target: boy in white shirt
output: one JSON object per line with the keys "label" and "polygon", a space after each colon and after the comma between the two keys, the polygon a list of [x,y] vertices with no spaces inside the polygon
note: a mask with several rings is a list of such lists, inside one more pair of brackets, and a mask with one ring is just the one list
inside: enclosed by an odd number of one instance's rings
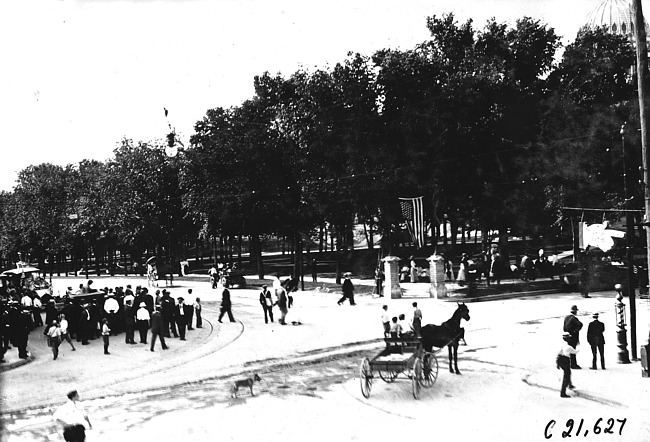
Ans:
{"label": "boy in white shirt", "polygon": [[61,342],[66,341],[71,345],[72,351],[75,351],[76,349],[70,337],[69,330],[68,331],[69,324],[63,313],[59,317],[59,321],[61,333],[61,339],[60,337]]}
{"label": "boy in white shirt", "polygon": [[577,350],[573,346],[569,345],[569,342],[572,338],[570,333],[565,332],[563,335],[564,342],[559,351],[556,360],[557,368],[563,370],[564,374],[561,387],[561,397],[566,398],[571,397],[566,394],[566,388],[573,389],[575,388],[571,381],[571,361],[570,356],[577,354]]}
{"label": "boy in white shirt", "polygon": [[383,311],[381,316],[381,320],[383,327],[384,337],[390,337],[390,328],[391,330],[390,319],[388,313],[387,314],[388,307],[387,305],[383,305]]}

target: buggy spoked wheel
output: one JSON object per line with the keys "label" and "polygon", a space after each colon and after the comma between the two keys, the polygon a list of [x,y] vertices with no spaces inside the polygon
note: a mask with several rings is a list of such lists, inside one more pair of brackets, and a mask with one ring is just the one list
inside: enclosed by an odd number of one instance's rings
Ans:
{"label": "buggy spoked wheel", "polygon": [[387,383],[391,383],[395,381],[398,376],[399,373],[395,371],[385,371],[379,370],[378,373],[380,378]]}
{"label": "buggy spoked wheel", "polygon": [[425,354],[424,358],[423,369],[423,375],[421,381],[423,387],[428,388],[432,387],[437,380],[439,368],[437,359],[434,354]]}
{"label": "buggy spoked wheel", "polygon": [[419,399],[420,397],[421,383],[423,372],[422,362],[420,358],[416,358],[414,363],[413,370],[411,378],[412,381],[413,395],[415,399]]}
{"label": "buggy spoked wheel", "polygon": [[372,384],[372,372],[368,358],[364,358],[361,363],[360,370],[360,383],[362,395],[366,398],[369,398],[371,392]]}

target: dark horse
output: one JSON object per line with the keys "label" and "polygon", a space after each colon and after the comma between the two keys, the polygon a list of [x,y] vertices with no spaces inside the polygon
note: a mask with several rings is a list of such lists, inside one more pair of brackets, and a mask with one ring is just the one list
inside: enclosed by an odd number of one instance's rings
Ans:
{"label": "dark horse", "polygon": [[420,332],[422,339],[422,344],[425,351],[431,352],[433,347],[441,348],[447,345],[449,352],[449,368],[451,373],[455,373],[452,367],[452,349],[453,351],[453,361],[456,374],[460,374],[457,364],[457,351],[460,339],[464,339],[464,328],[460,327],[461,318],[469,322],[470,319],[468,307],[463,303],[458,303],[458,307],[450,319],[446,321],[439,326],[431,324],[426,325],[422,327]]}

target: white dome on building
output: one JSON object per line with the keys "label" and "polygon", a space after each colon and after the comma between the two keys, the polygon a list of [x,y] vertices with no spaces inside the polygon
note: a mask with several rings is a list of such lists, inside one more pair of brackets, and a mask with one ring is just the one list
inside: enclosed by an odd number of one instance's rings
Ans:
{"label": "white dome on building", "polygon": [[612,33],[626,35],[632,37],[634,33],[634,15],[631,3],[627,0],[603,0],[587,17],[587,21],[586,26],[590,28],[605,27]]}

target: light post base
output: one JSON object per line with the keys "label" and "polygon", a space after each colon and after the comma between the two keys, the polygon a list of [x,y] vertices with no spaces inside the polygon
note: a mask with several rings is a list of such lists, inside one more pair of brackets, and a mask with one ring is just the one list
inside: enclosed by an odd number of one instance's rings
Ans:
{"label": "light post base", "polygon": [[619,347],[618,354],[618,364],[627,364],[631,363],[627,346],[626,330],[624,327],[620,327],[617,331],[617,339],[618,341],[617,346]]}

